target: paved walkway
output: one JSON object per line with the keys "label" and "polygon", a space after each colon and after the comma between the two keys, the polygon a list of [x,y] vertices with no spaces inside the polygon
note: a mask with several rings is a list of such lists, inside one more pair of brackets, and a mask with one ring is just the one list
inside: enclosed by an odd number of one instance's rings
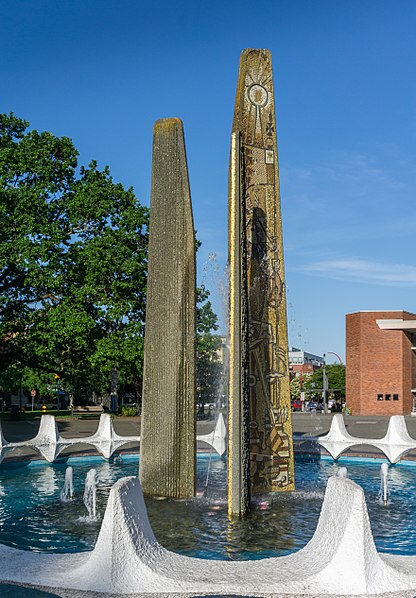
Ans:
{"label": "paved walkway", "polygon": [[[99,418],[88,416],[84,418],[56,418],[60,434],[65,437],[79,437],[91,435],[96,431],[98,424]],[[16,442],[24,441],[34,437],[38,431],[40,420],[40,419],[12,421],[3,420],[1,423],[4,437],[7,441]],[[136,417],[130,418],[114,417],[113,422],[116,432],[122,435],[127,435],[131,436],[140,434],[140,418]]]}
{"label": "paved walkway", "polygon": [[[62,437],[73,438],[82,438],[94,434],[98,427],[99,417],[86,416],[78,418],[56,418],[59,432]],[[21,420],[17,421],[3,420],[1,423],[4,439],[10,442],[23,442],[34,438],[38,431],[41,417],[33,420]],[[140,423],[141,417],[113,417],[113,425],[116,433],[122,436],[139,436],[141,427]],[[20,447],[4,458],[4,462],[32,458],[39,458],[37,450],[27,447]],[[59,456],[63,457],[73,454],[92,455],[97,453],[92,445],[80,443],[66,448]],[[197,422],[197,432],[199,436],[212,432],[215,426],[216,419]],[[120,451],[131,453],[139,450],[139,444],[130,444]],[[206,451],[208,446],[204,443],[197,443],[198,449]]]}
{"label": "paved walkway", "polygon": [[[313,452],[319,449],[319,444],[311,442],[312,439],[327,434],[330,428],[333,415],[329,414],[326,415],[318,413],[293,413],[293,428],[296,451]],[[343,416],[347,430],[352,436],[360,438],[373,438],[378,439],[383,438],[386,434],[390,417],[372,416]],[[368,445],[356,445],[348,450],[342,455],[359,455],[371,457],[379,457],[385,459],[385,455],[376,448]],[[405,416],[408,433],[416,440],[416,417],[412,416]],[[412,451],[406,454],[405,458],[410,459],[416,459],[416,451]],[[322,448],[321,450],[325,453],[326,451]]]}
{"label": "paved walkway", "polygon": [[[293,430],[296,435],[306,435],[319,436],[327,433],[330,427],[333,414],[307,413],[294,412],[292,416],[293,420]],[[345,421],[348,431],[355,436],[368,436],[376,438],[384,435],[387,429],[389,417],[371,416],[345,416]],[[64,436],[80,436],[92,434],[96,429],[99,417],[86,416],[78,418],[56,418],[60,433]],[[6,439],[12,441],[26,440],[34,435],[38,429],[40,418],[35,420],[27,420],[13,421],[3,420],[1,423]],[[140,417],[114,417],[113,422],[116,432],[122,435],[131,435],[140,434]],[[204,434],[212,431],[215,424],[215,420],[197,421],[198,434]],[[406,416],[406,423],[410,434],[416,439],[416,417]]]}
{"label": "paved walkway", "polygon": [[[78,418],[56,418],[60,434],[64,437],[79,437],[91,435],[96,431],[98,425],[99,417],[86,416]],[[26,440],[35,436],[39,427],[40,418],[33,420],[20,420],[16,421],[2,420],[1,424],[4,436],[7,441],[16,442]],[[140,417],[113,417],[113,424],[116,432],[121,435],[129,436],[140,435]],[[215,423],[215,419],[207,421],[198,421],[197,426],[198,434],[206,434],[213,430]]]}
{"label": "paved walkway", "polygon": [[[385,434],[387,430],[389,420],[389,416],[385,417],[377,416],[344,416],[344,420],[348,431],[352,436],[382,438]],[[292,414],[293,420],[293,430],[295,435],[305,435],[320,436],[326,434],[329,430],[332,419],[332,414],[327,415],[316,413],[302,413],[296,412]],[[416,417],[410,416],[406,416],[406,424],[410,435],[416,439]]]}
{"label": "paved walkway", "polygon": [[[297,449],[305,441],[305,451],[312,439],[324,435],[329,431],[332,419],[332,414],[325,415],[318,413],[293,413],[293,431]],[[344,420],[348,431],[353,437],[382,438],[387,430],[389,417],[371,416],[346,416]],[[57,418],[59,432],[64,437],[79,437],[91,435],[96,431],[99,418],[88,416],[84,418]],[[34,420],[9,421],[5,420],[1,422],[4,437],[7,441],[16,442],[27,440],[36,436],[40,419]],[[123,436],[131,436],[140,435],[140,417],[114,417],[113,424],[116,432]],[[197,421],[197,431],[199,435],[206,434],[212,431],[215,425],[215,419],[207,421]],[[358,452],[370,455],[381,454],[378,450],[368,445],[354,447],[354,454]],[[405,418],[409,434],[416,439],[416,417],[409,416]],[[85,452],[92,452],[95,450],[90,446],[85,445]],[[416,450],[408,455],[416,459]],[[74,449],[79,452],[79,446]]]}

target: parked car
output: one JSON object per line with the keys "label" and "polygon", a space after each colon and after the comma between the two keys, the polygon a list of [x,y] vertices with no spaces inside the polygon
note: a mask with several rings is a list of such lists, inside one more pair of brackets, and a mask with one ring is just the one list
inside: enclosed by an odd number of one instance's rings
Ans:
{"label": "parked car", "polygon": [[319,412],[323,411],[323,405],[321,402],[311,401],[310,401],[307,406],[308,411],[312,411],[314,410],[318,412],[319,410]]}
{"label": "parked car", "polygon": [[301,411],[302,409],[302,401],[299,399],[293,399],[291,402],[292,411]]}

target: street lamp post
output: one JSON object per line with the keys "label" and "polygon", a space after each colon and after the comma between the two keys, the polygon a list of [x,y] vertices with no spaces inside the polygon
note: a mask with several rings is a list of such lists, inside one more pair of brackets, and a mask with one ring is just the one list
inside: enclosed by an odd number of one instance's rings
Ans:
{"label": "street lamp post", "polygon": [[[325,352],[323,355],[323,387],[322,391],[323,403],[324,412],[326,415],[327,411],[327,406],[328,384],[328,378],[326,372],[326,354]],[[338,359],[341,365],[343,365],[343,363],[339,355],[336,353],[332,351],[330,351],[326,352],[329,354],[335,355]]]}
{"label": "street lamp post", "polygon": [[24,372],[20,371],[20,380],[19,397],[19,411],[22,412],[22,381],[23,373]]}
{"label": "street lamp post", "polygon": [[323,387],[322,391],[323,405],[324,414],[328,413],[327,412],[327,399],[328,381],[326,371],[326,354],[323,354]]}

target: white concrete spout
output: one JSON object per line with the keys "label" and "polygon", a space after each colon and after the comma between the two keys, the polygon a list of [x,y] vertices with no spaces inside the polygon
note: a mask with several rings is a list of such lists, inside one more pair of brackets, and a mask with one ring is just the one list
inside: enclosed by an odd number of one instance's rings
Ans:
{"label": "white concrete spout", "polygon": [[327,435],[319,438],[318,441],[336,460],[344,451],[353,446],[360,445],[366,445],[373,446],[383,452],[391,463],[396,463],[407,453],[412,450],[416,449],[416,440],[409,435],[404,417],[399,415],[391,416],[389,422],[388,429],[385,436],[381,439],[354,437],[347,432],[342,414],[335,414],[332,420],[330,429]]}
{"label": "white concrete spout", "polygon": [[416,557],[398,557],[378,553],[374,544],[363,491],[360,487],[349,479],[336,477],[329,479],[317,528],[311,541],[301,550],[291,555],[254,561],[214,561],[183,556],[164,549],[155,538],[149,522],[139,480],[133,477],[120,479],[112,488],[99,536],[94,550],[88,553],[57,555],[33,553],[0,546],[0,581],[47,588],[57,595],[68,596],[67,590],[82,592],[84,598],[94,597],[94,592],[108,593],[113,596],[180,593],[191,594],[218,594],[308,596],[360,596],[379,595],[388,592],[399,592],[398,596],[407,596],[416,591]]}
{"label": "white concrete spout", "polygon": [[139,443],[141,437],[137,436],[121,436],[116,433],[114,429],[110,414],[101,414],[97,430],[93,435],[81,437],[71,438],[62,437],[59,433],[55,417],[51,415],[46,414],[41,416],[39,431],[35,437],[26,441],[12,443],[5,441],[0,431],[1,436],[0,443],[0,464],[6,453],[18,448],[23,448],[27,447],[35,449],[43,458],[49,462],[54,462],[62,451],[71,446],[78,444],[92,444],[105,458],[109,459],[115,451],[119,449],[127,443]]}
{"label": "white concrete spout", "polygon": [[221,456],[225,453],[226,449],[227,430],[226,427],[223,414],[220,412],[218,415],[215,427],[213,431],[207,434],[203,435],[197,435],[197,441],[205,443],[209,445]]}

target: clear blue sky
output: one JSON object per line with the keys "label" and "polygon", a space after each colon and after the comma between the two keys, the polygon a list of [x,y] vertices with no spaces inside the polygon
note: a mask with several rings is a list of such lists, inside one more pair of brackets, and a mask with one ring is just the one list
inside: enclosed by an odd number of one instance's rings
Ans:
{"label": "clear blue sky", "polygon": [[97,0],[1,0],[0,5],[0,112],[12,111],[30,121],[32,127],[71,137],[79,150],[81,164],[96,158],[101,166],[108,164],[115,180],[133,186],[141,202],[148,204],[151,170],[152,125],[157,118],[179,116],[184,122],[196,229],[203,244],[198,257],[199,281],[204,280],[213,293],[217,310],[222,310],[217,280],[221,283],[227,251],[227,178],[230,135],[240,51],[246,47],[264,47],[273,51],[290,337],[291,343],[314,353],[333,351],[345,356],[345,314],[356,310],[401,309],[416,311],[415,231],[416,227],[416,1],[412,0],[235,0],[185,1]]}

